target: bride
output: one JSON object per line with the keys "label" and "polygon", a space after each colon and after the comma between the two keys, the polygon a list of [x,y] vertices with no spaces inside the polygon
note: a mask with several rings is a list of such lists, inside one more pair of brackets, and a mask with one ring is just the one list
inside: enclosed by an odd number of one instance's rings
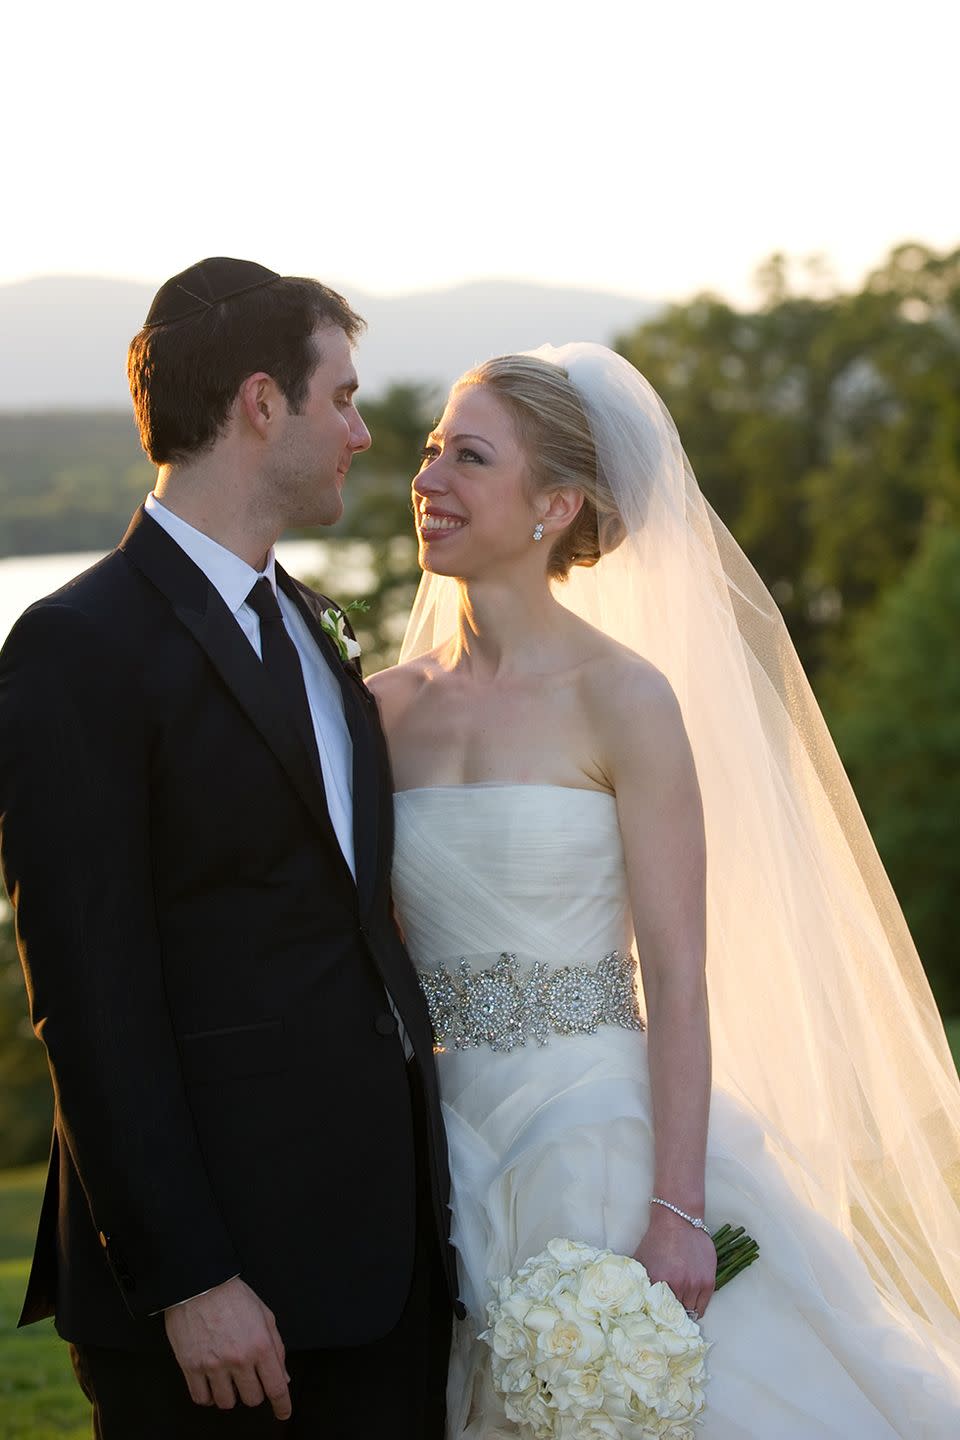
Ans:
{"label": "bride", "polygon": [[[423,580],[398,666],[372,678],[391,749],[397,789],[394,888],[400,921],[430,1005],[450,1148],[454,1237],[468,1317],[455,1336],[449,1393],[449,1440],[491,1440],[518,1435],[493,1388],[481,1331],[492,1286],[558,1235],[634,1255],[697,1316],[712,1347],[703,1440],[930,1439],[956,1434],[960,1402],[960,1088],[922,969],[813,697],[769,593],[699,491],[667,411],[627,361],[598,345],[576,344],[490,360],[457,382],[412,486]],[[760,1244],[760,1260],[714,1296],[715,1252],[700,1218],[745,1226]]]}

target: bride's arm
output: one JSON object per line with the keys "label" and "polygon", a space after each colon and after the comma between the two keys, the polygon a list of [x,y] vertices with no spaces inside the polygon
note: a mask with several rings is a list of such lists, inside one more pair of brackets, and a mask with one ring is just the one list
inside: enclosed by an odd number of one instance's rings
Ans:
{"label": "bride's arm", "polygon": [[[711,1062],[705,970],[705,841],[700,794],[693,759],[677,701],[665,677],[644,662],[620,662],[604,688],[599,730],[604,746],[604,760],[616,795],[645,997],[654,1130],[654,1194],[696,1217],[704,1217],[704,1177]],[[663,1206],[649,1206],[646,1195],[637,1197],[640,1222],[648,1227],[636,1254],[655,1280],[664,1279],[685,1306],[702,1313],[713,1291],[716,1255],[710,1237]]]}

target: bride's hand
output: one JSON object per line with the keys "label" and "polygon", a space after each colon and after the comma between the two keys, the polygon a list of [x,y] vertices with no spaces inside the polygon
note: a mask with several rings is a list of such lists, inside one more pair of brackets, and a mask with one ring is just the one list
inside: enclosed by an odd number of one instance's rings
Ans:
{"label": "bride's hand", "polygon": [[715,1287],[717,1258],[714,1244],[708,1233],[697,1229],[668,1210],[657,1207],[634,1257],[644,1265],[652,1282],[664,1281],[686,1310],[695,1310],[699,1317],[703,1317]]}

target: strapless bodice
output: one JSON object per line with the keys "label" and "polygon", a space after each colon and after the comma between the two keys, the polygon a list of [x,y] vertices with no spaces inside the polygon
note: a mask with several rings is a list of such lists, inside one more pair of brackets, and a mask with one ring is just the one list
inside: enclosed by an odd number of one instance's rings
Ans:
{"label": "strapless bodice", "polygon": [[630,951],[632,936],[623,853],[615,798],[602,792],[558,786],[499,783],[405,790],[395,796],[396,832],[393,885],[398,914],[412,958],[421,970],[465,958],[494,957],[505,951],[549,966],[596,965],[609,951]]}

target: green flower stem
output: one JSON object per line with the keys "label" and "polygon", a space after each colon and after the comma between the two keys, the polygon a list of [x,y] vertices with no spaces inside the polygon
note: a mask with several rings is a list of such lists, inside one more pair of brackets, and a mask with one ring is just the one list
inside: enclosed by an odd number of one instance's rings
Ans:
{"label": "green flower stem", "polygon": [[732,1255],[725,1256],[718,1260],[717,1271],[726,1271],[748,1259],[755,1258],[759,1252],[757,1246],[747,1246]]}
{"label": "green flower stem", "polygon": [[729,1270],[724,1271],[718,1277],[715,1283],[715,1290],[722,1288],[753,1263],[758,1255],[754,1254],[736,1266]]}
{"label": "green flower stem", "polygon": [[759,1251],[755,1249],[747,1253],[736,1261],[726,1265],[719,1270],[715,1288],[719,1288],[727,1283],[743,1270],[753,1263],[758,1257]]}
{"label": "green flower stem", "polygon": [[741,1226],[727,1235],[723,1243],[728,1244],[735,1241],[745,1234],[745,1229]]}
{"label": "green flower stem", "polygon": [[718,1256],[722,1259],[738,1256],[748,1249],[755,1248],[756,1243],[750,1236],[745,1236],[740,1241],[736,1242],[731,1245],[722,1247],[718,1252]]}
{"label": "green flower stem", "polygon": [[759,1247],[752,1237],[747,1234],[743,1226],[734,1229],[728,1224],[724,1224],[711,1236],[717,1251],[717,1269],[715,1289],[721,1288],[759,1257]]}
{"label": "green flower stem", "polygon": [[740,1255],[745,1250],[754,1245],[750,1237],[746,1236],[739,1241],[718,1248],[717,1252],[718,1256],[718,1262],[724,1262],[733,1257]]}

